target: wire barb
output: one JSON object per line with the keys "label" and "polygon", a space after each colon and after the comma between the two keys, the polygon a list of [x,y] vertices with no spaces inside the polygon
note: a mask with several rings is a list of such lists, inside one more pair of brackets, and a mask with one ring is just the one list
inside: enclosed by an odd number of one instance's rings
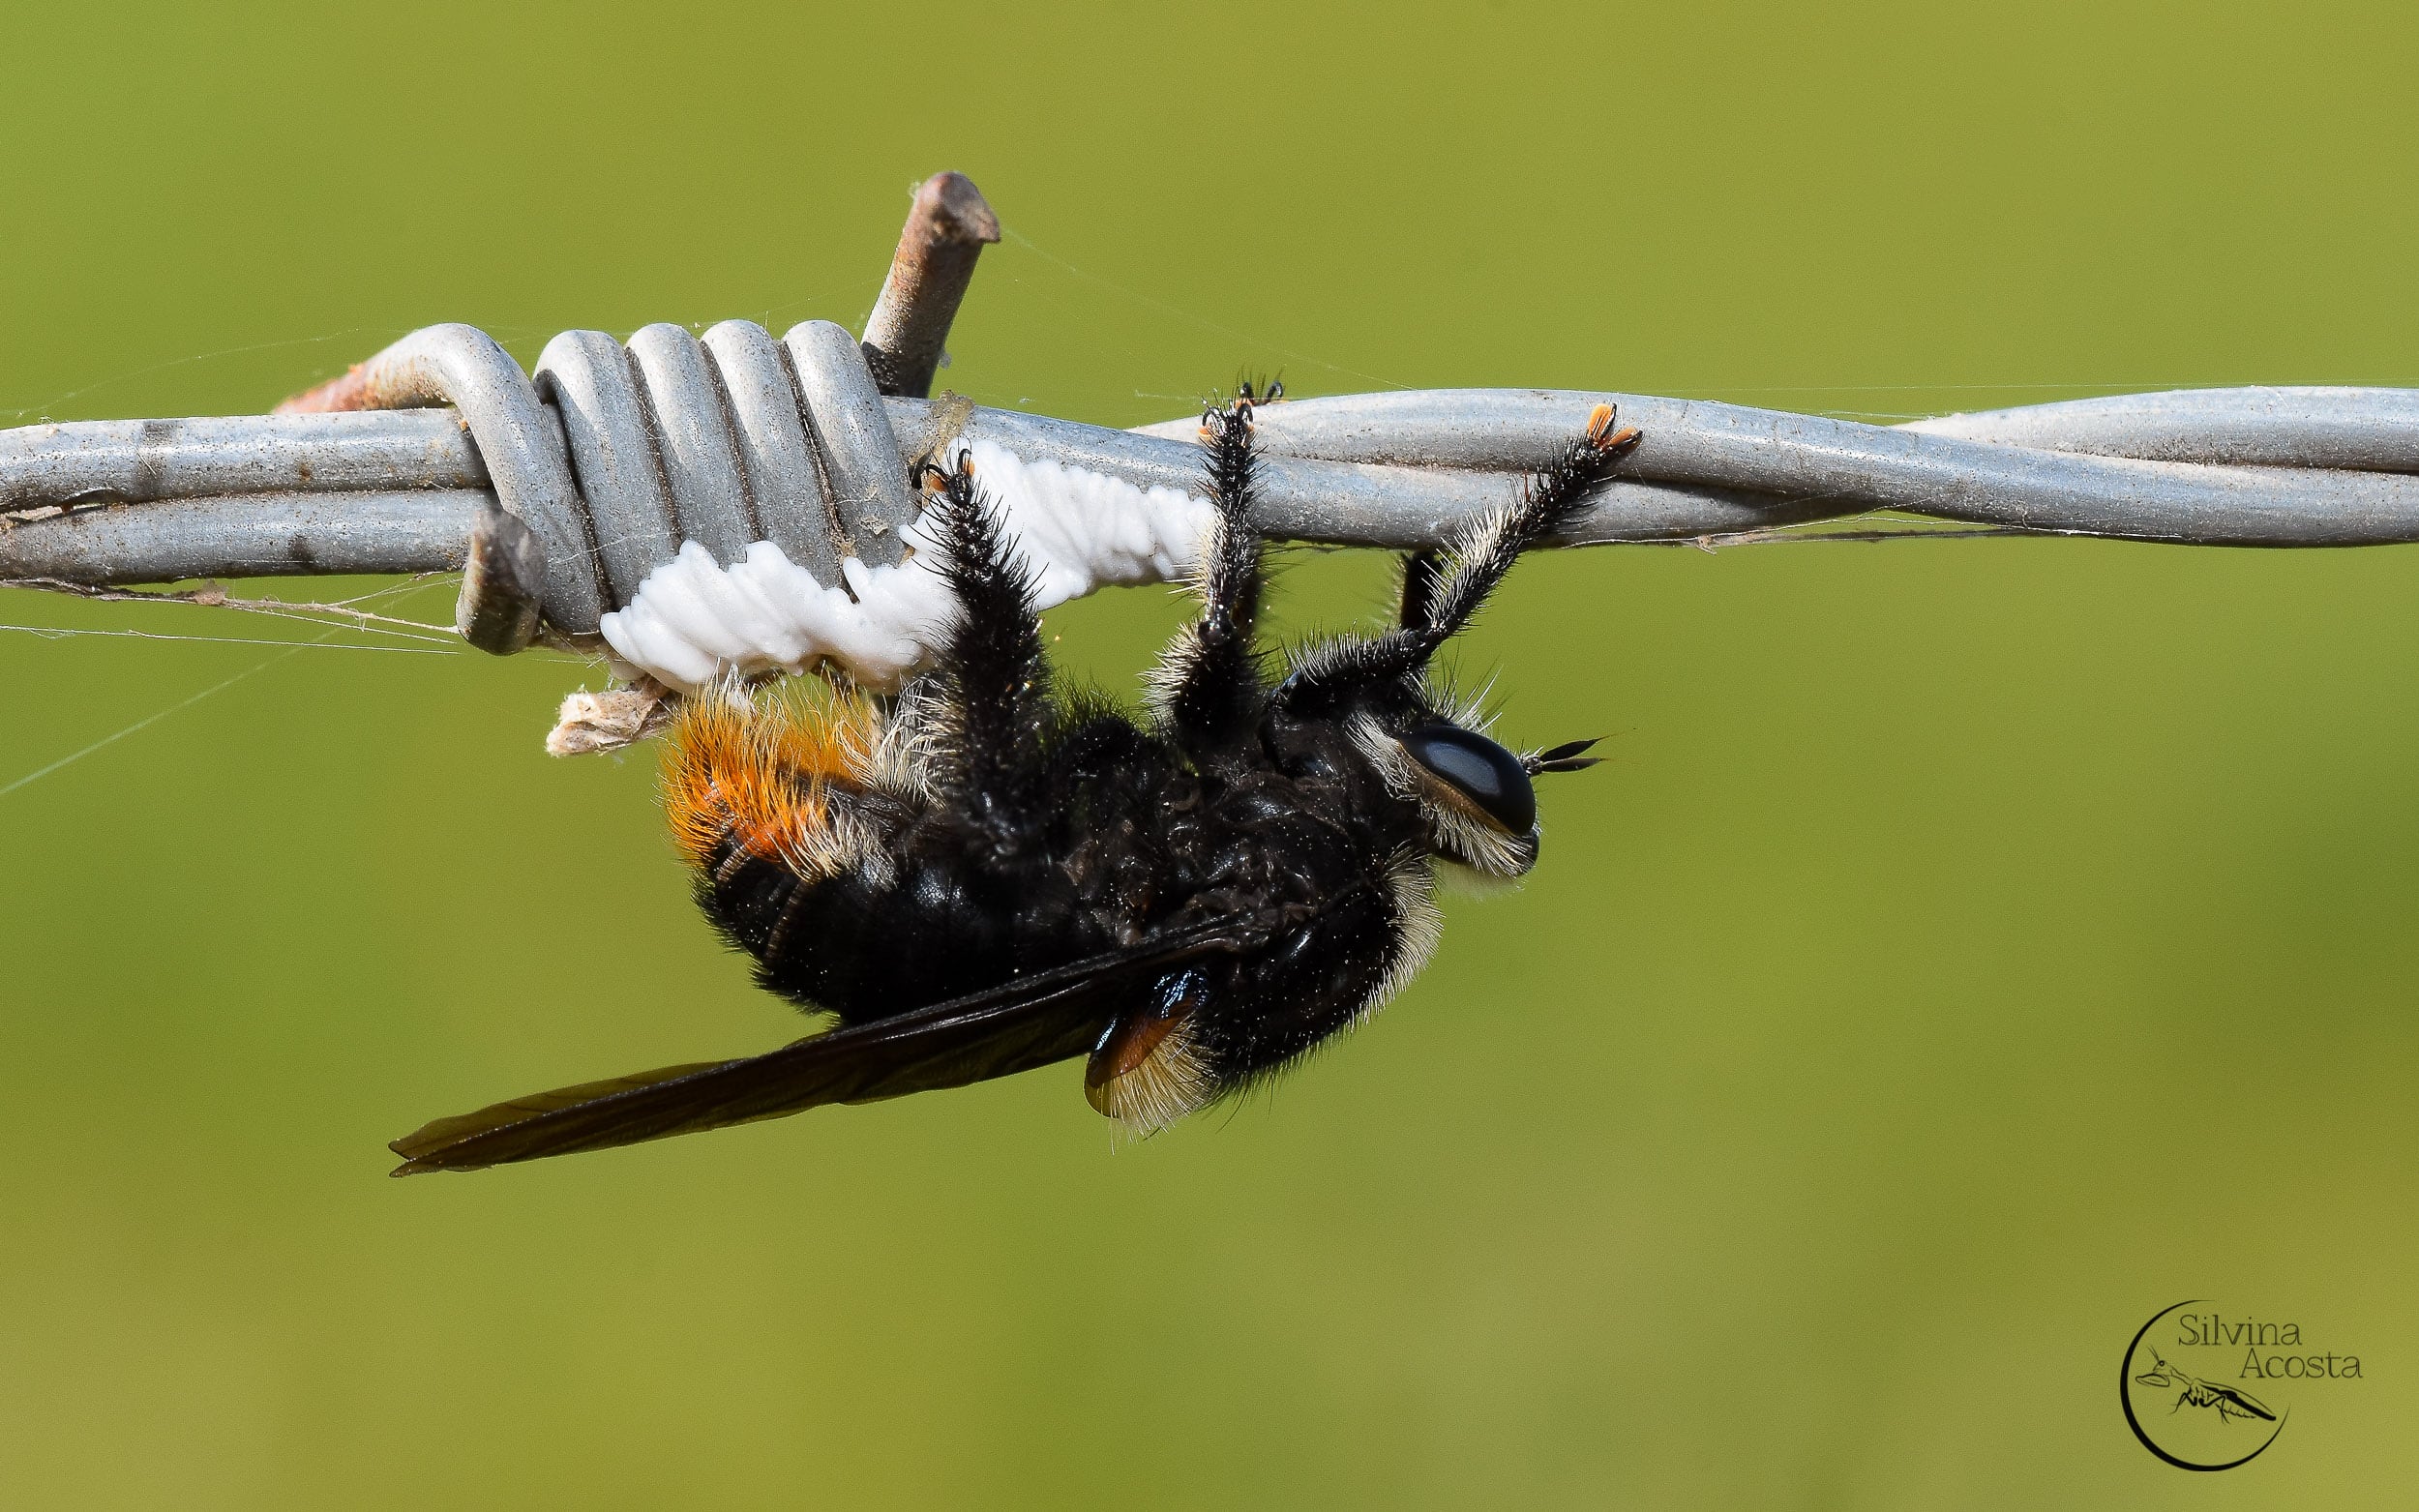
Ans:
{"label": "wire barb", "polygon": [[926,398],[937,371],[946,360],[945,341],[983,247],[1000,241],[1000,222],[977,188],[964,174],[941,171],[920,185],[880,296],[868,320],[863,342],[868,365],[882,395]]}
{"label": "wire barb", "polygon": [[[463,572],[457,624],[473,645],[507,653],[543,639],[592,651],[607,615],[630,608],[642,583],[695,547],[703,569],[728,569],[768,546],[831,594],[858,596],[868,571],[901,563],[916,513],[912,469],[946,449],[996,447],[1010,462],[1124,498],[1193,489],[1202,470],[1197,418],[1124,432],[923,394],[976,259],[1000,225],[971,181],[943,173],[921,186],[865,339],[812,321],[777,340],[760,325],[731,320],[695,337],[676,325],[646,326],[624,343],[597,332],[565,332],[525,375],[493,340],[467,325],[431,326],[264,417],[45,425],[0,431],[0,578],[118,584],[278,575]],[[1800,527],[1882,512],[1922,521],[1919,534],[2083,534],[2191,545],[2333,547],[2419,541],[2419,391],[2362,388],[2249,388],[2120,396],[1887,426],[1694,400],[1538,390],[1433,390],[1303,400],[1255,405],[1253,528],[1267,538],[1436,551],[1558,464],[1594,412],[1614,405],[1630,430],[1601,442],[1628,451],[1618,474],[1590,483],[1551,544],[1643,542],[1718,546],[1801,538]],[[1819,533],[1818,539],[1863,540],[1899,533],[1878,525]],[[1405,590],[1417,600],[1437,584],[1416,572]]]}

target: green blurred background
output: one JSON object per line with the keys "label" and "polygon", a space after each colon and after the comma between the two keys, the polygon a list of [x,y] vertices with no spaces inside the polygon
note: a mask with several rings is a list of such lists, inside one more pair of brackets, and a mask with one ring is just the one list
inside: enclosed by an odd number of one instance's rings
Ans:
{"label": "green blurred background", "polygon": [[[2419,917],[2419,556],[1971,541],[1574,552],[1527,565],[1463,652],[1523,741],[1608,734],[1609,764],[1551,788],[1545,863],[1517,895],[1454,902],[1441,958],[1376,1025],[1253,1105],[1119,1149],[1068,1072],[474,1177],[390,1183],[383,1141],[431,1116],[588,1076],[772,1047],[797,1029],[695,919],[653,807],[650,756],[555,762],[539,752],[556,698],[599,674],[576,663],[1,635],[0,786],[154,714],[167,717],[0,799],[0,1502],[53,1507],[1463,1506],[2366,1506],[2405,1502],[2413,1474]],[[2410,74],[2419,15],[2406,6],[1573,7],[1465,2],[1364,9],[894,6],[853,15],[617,7],[28,7],[0,56],[0,422],[255,411],[427,321],[479,322],[526,359],[561,327],[864,316],[914,181],[942,166],[973,175],[1013,232],[983,259],[942,382],[981,400],[1120,426],[1170,416],[1250,364],[1311,395],[1392,385],[1590,385],[1863,416],[1912,415],[2157,386],[2419,380]],[[2275,1388],[2291,1424],[2261,1462],[2211,1477],[2157,1464],[2119,1418],[2110,1369],[2144,1318],[2189,1295],[2363,1356],[2365,1379]],[[1055,614],[1067,661],[1122,691],[1180,611],[1164,592],[1120,591]],[[0,595],[6,622],[274,638],[276,621]],[[1302,554],[1281,584],[1286,624],[1350,622],[1384,594],[1380,560]],[[442,620],[445,587],[401,602]]]}

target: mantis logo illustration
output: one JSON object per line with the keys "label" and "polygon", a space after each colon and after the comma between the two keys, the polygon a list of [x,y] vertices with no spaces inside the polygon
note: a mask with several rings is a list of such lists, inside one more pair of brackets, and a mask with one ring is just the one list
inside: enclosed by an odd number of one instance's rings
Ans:
{"label": "mantis logo illustration", "polygon": [[[2148,1347],[2150,1368],[2136,1372],[2136,1355],[2144,1349],[2144,1339],[2161,1320],[2194,1302],[2187,1300],[2165,1309],[2142,1325],[2129,1345],[2120,1363],[2119,1390],[2126,1420],[2138,1440],[2160,1460],[2183,1469],[2214,1472],[2239,1467],[2261,1455],[2283,1430],[2285,1416],[2253,1395],[2234,1386],[2192,1375],[2166,1360],[2155,1346]],[[2214,1412],[2218,1424],[2267,1423],[2275,1425],[2250,1452],[2218,1462],[2189,1459],[2158,1443],[2135,1411],[2133,1388],[2136,1386],[2177,1392],[2167,1410],[2170,1417],[2188,1408]]]}
{"label": "mantis logo illustration", "polygon": [[2257,1419],[2274,1422],[2282,1420],[2257,1400],[2233,1387],[2194,1377],[2168,1364],[2153,1346],[2154,1369],[2133,1378],[2137,1384],[2158,1387],[2181,1386],[2181,1391],[2170,1412],[2187,1406],[2216,1408],[2221,1418]]}

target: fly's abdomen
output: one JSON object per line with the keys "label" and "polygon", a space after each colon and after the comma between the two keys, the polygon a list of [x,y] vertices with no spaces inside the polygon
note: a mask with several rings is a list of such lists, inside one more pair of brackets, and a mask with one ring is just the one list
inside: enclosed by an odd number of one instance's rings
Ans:
{"label": "fly's abdomen", "polygon": [[759,959],[766,985],[804,999],[785,964],[835,944],[847,954],[847,915],[861,912],[896,881],[896,834],[911,811],[907,797],[888,790],[881,715],[865,700],[834,697],[807,709],[776,702],[753,704],[709,694],[690,700],[669,734],[663,780],[664,803],[674,845],[696,873],[700,904],[730,941]]}
{"label": "fly's abdomen", "polygon": [[883,727],[878,711],[861,699],[834,698],[823,708],[802,710],[772,703],[762,707],[708,694],[690,700],[670,732],[663,783],[665,808],[675,845],[690,864],[706,874],[743,857],[777,862],[804,881],[830,876],[881,854],[887,837],[872,812]]}

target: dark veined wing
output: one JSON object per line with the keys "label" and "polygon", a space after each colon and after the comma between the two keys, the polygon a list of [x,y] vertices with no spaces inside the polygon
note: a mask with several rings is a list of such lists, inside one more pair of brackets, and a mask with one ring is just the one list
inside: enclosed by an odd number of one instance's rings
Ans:
{"label": "dark veined wing", "polygon": [[754,1057],[668,1067],[522,1097],[463,1115],[436,1120],[389,1145],[405,1159],[393,1175],[485,1167],[627,1144],[790,1114],[826,1104],[867,1102],[994,1079],[1089,1052],[1115,1006],[1115,994],[1142,974],[1213,954],[1247,949],[1264,942],[1286,916],[1286,910],[1221,917],[1168,930],[1137,944],[894,1017],[819,1034]]}

